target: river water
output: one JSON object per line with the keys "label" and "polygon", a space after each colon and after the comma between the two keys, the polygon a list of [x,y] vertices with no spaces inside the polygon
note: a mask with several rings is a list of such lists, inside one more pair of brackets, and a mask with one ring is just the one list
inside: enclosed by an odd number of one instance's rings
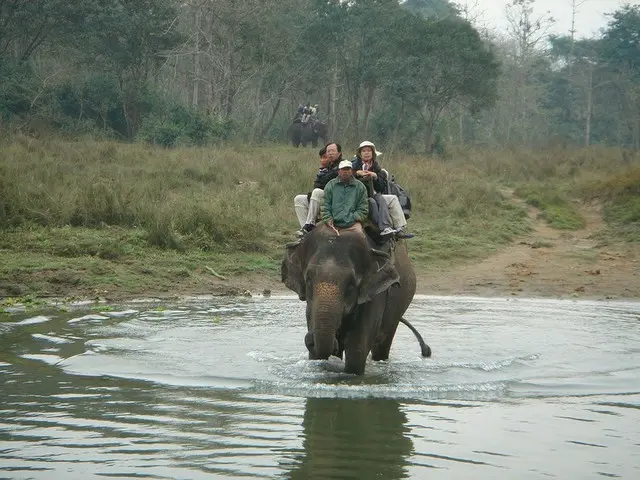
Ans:
{"label": "river water", "polygon": [[308,361],[304,344],[304,304],[293,297],[200,298],[169,305],[149,301],[106,307],[77,305],[64,310],[50,308],[35,312],[15,309],[0,322],[0,478],[27,479],[153,478],[158,479],[251,478],[318,479],[415,479],[640,478],[640,303],[523,299],[496,299],[417,296],[406,315],[434,350],[432,359],[423,359],[413,334],[400,324],[389,362],[368,362],[364,377],[344,375],[339,360]]}

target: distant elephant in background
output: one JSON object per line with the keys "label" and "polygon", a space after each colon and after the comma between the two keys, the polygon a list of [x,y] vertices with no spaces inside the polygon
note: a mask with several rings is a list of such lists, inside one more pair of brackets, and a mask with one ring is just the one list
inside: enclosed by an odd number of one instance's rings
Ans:
{"label": "distant elephant in background", "polygon": [[306,147],[307,143],[311,143],[312,147],[317,147],[319,137],[326,141],[328,133],[328,125],[325,123],[313,118],[305,123],[302,123],[298,117],[291,125],[290,134],[293,147],[298,147],[301,143],[303,147]]}
{"label": "distant elephant in background", "polygon": [[342,230],[339,235],[325,224],[320,224],[297,243],[287,245],[281,268],[282,281],[307,304],[306,312],[308,332],[305,337],[305,344],[309,352],[309,359],[328,359],[332,354],[341,358],[344,351],[346,373],[363,374],[367,357],[370,351],[374,360],[387,360],[398,323],[403,322],[412,330],[420,343],[423,356],[431,356],[431,351],[414,328],[402,317],[411,302],[416,289],[416,277],[410,261],[404,240],[399,240],[388,254],[375,248],[371,240],[363,234],[355,231]]}

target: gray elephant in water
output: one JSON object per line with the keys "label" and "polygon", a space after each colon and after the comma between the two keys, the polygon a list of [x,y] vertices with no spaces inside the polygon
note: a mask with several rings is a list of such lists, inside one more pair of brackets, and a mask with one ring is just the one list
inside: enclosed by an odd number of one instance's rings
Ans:
{"label": "gray elephant in water", "polygon": [[345,373],[364,374],[367,355],[371,352],[373,360],[386,360],[399,322],[405,323],[416,335],[421,346],[423,356],[430,356],[431,352],[418,333],[402,316],[412,301],[416,288],[416,277],[411,264],[405,242],[400,239],[388,253],[375,249],[370,239],[357,231],[343,230],[338,234],[322,223],[299,242],[287,245],[281,268],[282,280],[288,288],[296,292],[301,300],[306,301],[306,312],[308,332],[305,339],[310,359],[327,359],[330,355],[345,356]]}

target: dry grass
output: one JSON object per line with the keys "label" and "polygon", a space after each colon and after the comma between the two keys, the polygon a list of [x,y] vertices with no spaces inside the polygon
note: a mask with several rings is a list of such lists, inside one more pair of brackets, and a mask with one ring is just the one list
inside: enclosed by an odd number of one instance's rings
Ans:
{"label": "dry grass", "polygon": [[[54,138],[0,138],[0,256],[9,267],[5,284],[13,285],[12,272],[21,268],[21,258],[34,254],[48,256],[62,270],[66,259],[85,257],[123,265],[150,262],[168,250],[201,263],[203,254],[233,257],[219,273],[276,271],[284,242],[290,241],[297,226],[293,206],[293,195],[310,190],[318,165],[317,151],[286,146],[164,149],[143,145],[85,139],[72,142]],[[604,200],[611,223],[623,224],[631,241],[638,232],[640,157],[617,149],[594,148],[574,151],[518,152],[458,151],[443,159],[399,155],[381,157],[383,164],[411,194],[414,210],[408,226],[419,235],[411,241],[411,252],[418,267],[486,256],[529,228],[526,215],[500,192],[504,185],[515,187],[524,197],[534,197],[556,227],[579,228],[580,220],[570,208],[575,198]],[[346,148],[345,157],[350,158],[354,150]],[[121,281],[135,283],[135,276]],[[119,268],[120,279],[127,273]]]}

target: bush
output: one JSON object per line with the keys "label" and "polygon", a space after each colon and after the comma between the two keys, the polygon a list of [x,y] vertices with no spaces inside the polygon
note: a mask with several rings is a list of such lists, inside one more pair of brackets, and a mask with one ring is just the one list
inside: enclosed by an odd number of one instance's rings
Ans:
{"label": "bush", "polygon": [[234,130],[233,123],[228,120],[216,119],[208,117],[195,110],[177,105],[170,108],[166,114],[153,113],[144,118],[138,135],[139,139],[151,144],[169,148],[181,145],[201,146],[230,138]]}

